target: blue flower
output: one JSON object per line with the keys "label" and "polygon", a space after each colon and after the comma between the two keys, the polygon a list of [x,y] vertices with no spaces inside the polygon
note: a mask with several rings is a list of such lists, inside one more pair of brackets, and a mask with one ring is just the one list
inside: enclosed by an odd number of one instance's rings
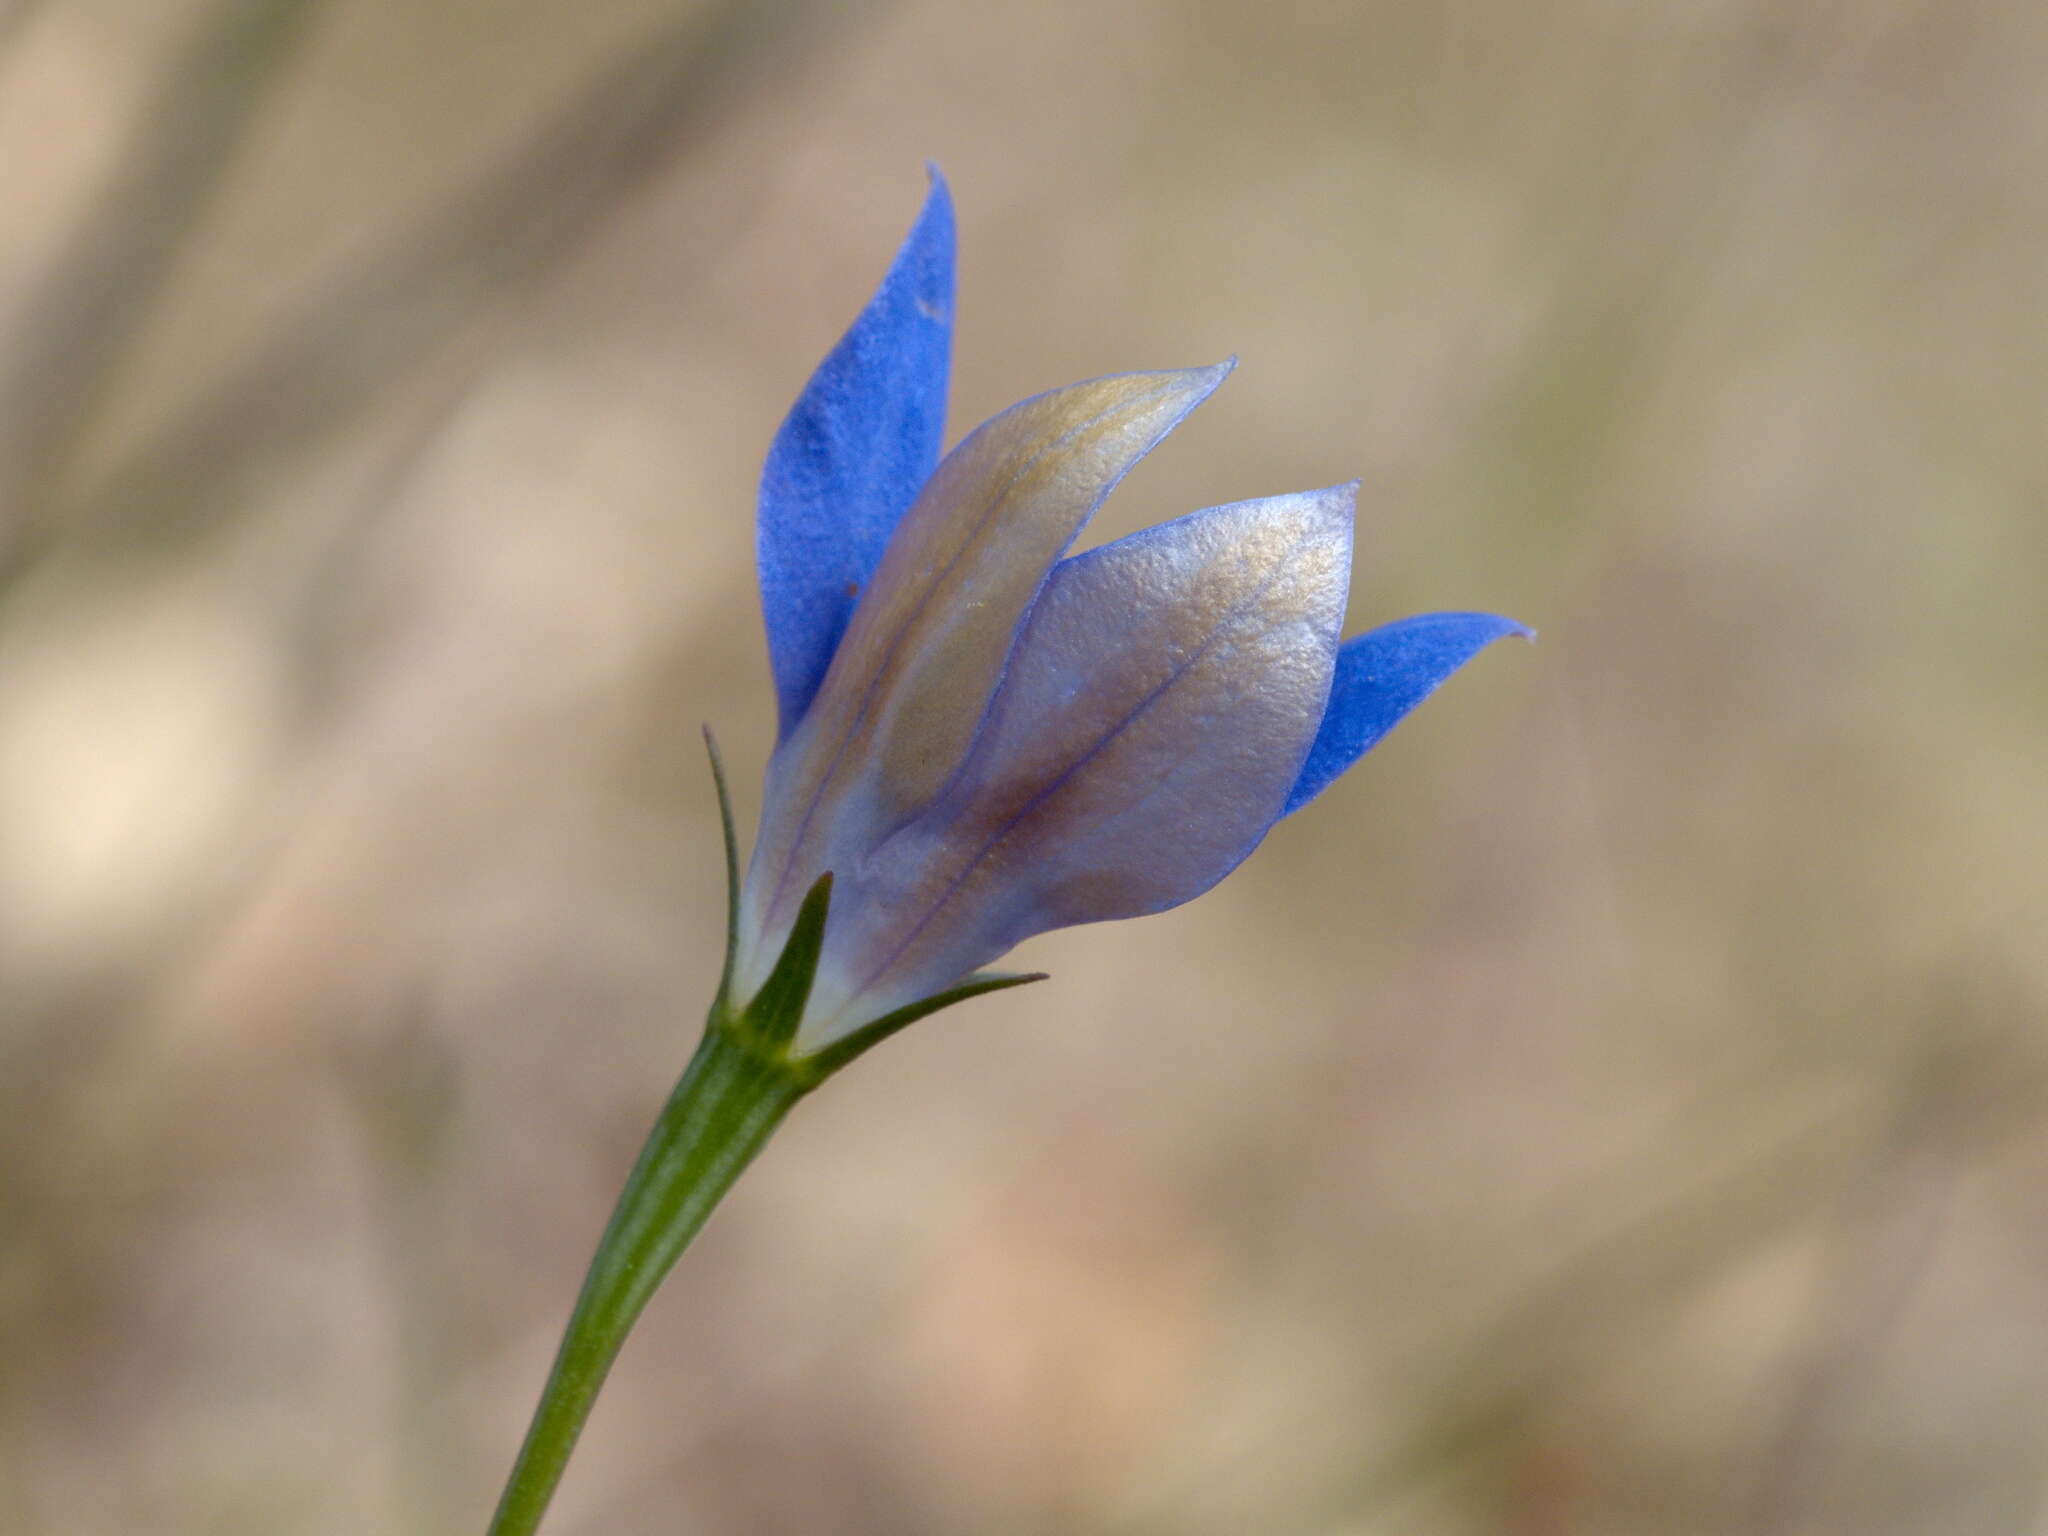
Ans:
{"label": "blue flower", "polygon": [[1110,376],[1032,397],[983,424],[941,458],[953,301],[953,211],[937,174],[926,205],[873,299],[817,370],[777,434],[765,465],[759,506],[758,565],[780,720],[757,840],[740,900],[729,990],[744,999],[769,984],[785,947],[810,949],[815,968],[791,1049],[798,1058],[827,1051],[931,1000],[981,989],[973,974],[1027,937],[1056,927],[1159,912],[1200,895],[1244,859],[1279,819],[1303,807],[1482,647],[1523,627],[1482,612],[1425,614],[1339,642],[1348,585],[1355,483],[1209,508],[1074,557],[1064,553],[1122,476],[1219,385],[1232,366]]}

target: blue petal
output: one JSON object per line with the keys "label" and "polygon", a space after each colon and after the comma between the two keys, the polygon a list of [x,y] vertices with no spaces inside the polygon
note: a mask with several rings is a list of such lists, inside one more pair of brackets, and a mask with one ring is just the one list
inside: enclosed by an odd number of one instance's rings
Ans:
{"label": "blue petal", "polygon": [[1275,822],[1324,712],[1348,582],[1353,485],[1208,509],[1060,563],[1044,586],[968,761],[929,811],[852,869],[819,972],[806,1045],[951,983],[1031,935],[1051,928],[1157,912],[1196,897],[1239,864]]}
{"label": "blue petal", "polygon": [[946,401],[954,286],[954,221],[947,187],[935,170],[926,205],[873,298],[809,381],[773,442],[763,471],[758,512],[757,562],[772,668],[780,702],[780,735],[786,737],[808,707],[892,531],[939,459]]}
{"label": "blue petal", "polygon": [[1282,814],[1291,814],[1311,801],[1467,661],[1492,642],[1512,635],[1533,638],[1532,632],[1515,621],[1490,614],[1453,612],[1422,615],[1398,621],[1348,640],[1339,648],[1333,685],[1323,722]]}

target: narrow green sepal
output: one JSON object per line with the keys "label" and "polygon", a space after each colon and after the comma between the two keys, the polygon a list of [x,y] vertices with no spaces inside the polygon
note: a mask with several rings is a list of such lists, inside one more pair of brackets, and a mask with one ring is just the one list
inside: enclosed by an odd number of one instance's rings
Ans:
{"label": "narrow green sepal", "polygon": [[728,782],[720,750],[710,727],[707,723],[702,729],[713,778],[721,821],[726,878],[727,914],[723,966],[714,1004],[714,1013],[723,1013],[730,1004],[730,991],[737,960],[740,894],[739,847]]}
{"label": "narrow green sepal", "polygon": [[981,972],[953,988],[906,1005],[866,1025],[813,1054],[801,1057],[791,1064],[801,1074],[807,1086],[811,1088],[894,1033],[938,1011],[973,998],[1050,978],[1047,973],[1007,973]]}
{"label": "narrow green sepal", "polygon": [[834,876],[828,871],[812,886],[802,902],[780,957],[758,993],[738,1016],[735,1025],[746,1038],[777,1056],[783,1055],[799,1027],[812,986],[822,947]]}

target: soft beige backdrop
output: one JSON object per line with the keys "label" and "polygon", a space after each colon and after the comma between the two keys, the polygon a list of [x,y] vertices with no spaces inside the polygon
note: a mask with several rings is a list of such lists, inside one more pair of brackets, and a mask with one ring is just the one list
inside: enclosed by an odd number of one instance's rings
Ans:
{"label": "soft beige backdrop", "polygon": [[721,730],[749,820],[772,719],[750,569],[752,477],[782,409],[884,266],[938,160],[962,218],[955,431],[1029,392],[1107,371],[1244,359],[1229,386],[1129,481],[1091,538],[1205,504],[1364,476],[1353,628],[1426,607],[1495,607],[1538,626],[1542,643],[1491,652],[1217,892],[1166,918],[1049,936],[1024,953],[1056,980],[922,1024],[804,1106],[649,1312],[571,1469],[552,1532],[1127,1536],[2030,1532],[2048,1529],[2048,624],[2048,9],[2024,0],[1494,0],[683,6],[636,0],[6,0],[0,6],[0,1526],[32,1536],[479,1532],[610,1197],[691,1042],[718,963],[718,851],[698,724]]}

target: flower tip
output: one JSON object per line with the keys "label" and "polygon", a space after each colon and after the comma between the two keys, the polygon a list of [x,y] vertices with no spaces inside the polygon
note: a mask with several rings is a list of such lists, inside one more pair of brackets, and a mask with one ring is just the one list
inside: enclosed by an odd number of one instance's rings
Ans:
{"label": "flower tip", "polygon": [[1183,379],[1192,398],[1192,403],[1188,408],[1207,400],[1234,371],[1238,363],[1237,355],[1232,354],[1218,363],[1181,370],[1168,370]]}
{"label": "flower tip", "polygon": [[1332,532],[1341,531],[1347,539],[1356,517],[1356,502],[1361,483],[1357,478],[1347,481],[1281,497],[1270,498],[1272,505],[1289,504],[1307,511],[1319,519]]}
{"label": "flower tip", "polygon": [[1464,636],[1473,653],[1499,640],[1516,637],[1533,643],[1538,636],[1535,630],[1507,616],[1480,611],[1453,611],[1419,616],[1403,623],[1416,627],[1437,626],[1451,634]]}

